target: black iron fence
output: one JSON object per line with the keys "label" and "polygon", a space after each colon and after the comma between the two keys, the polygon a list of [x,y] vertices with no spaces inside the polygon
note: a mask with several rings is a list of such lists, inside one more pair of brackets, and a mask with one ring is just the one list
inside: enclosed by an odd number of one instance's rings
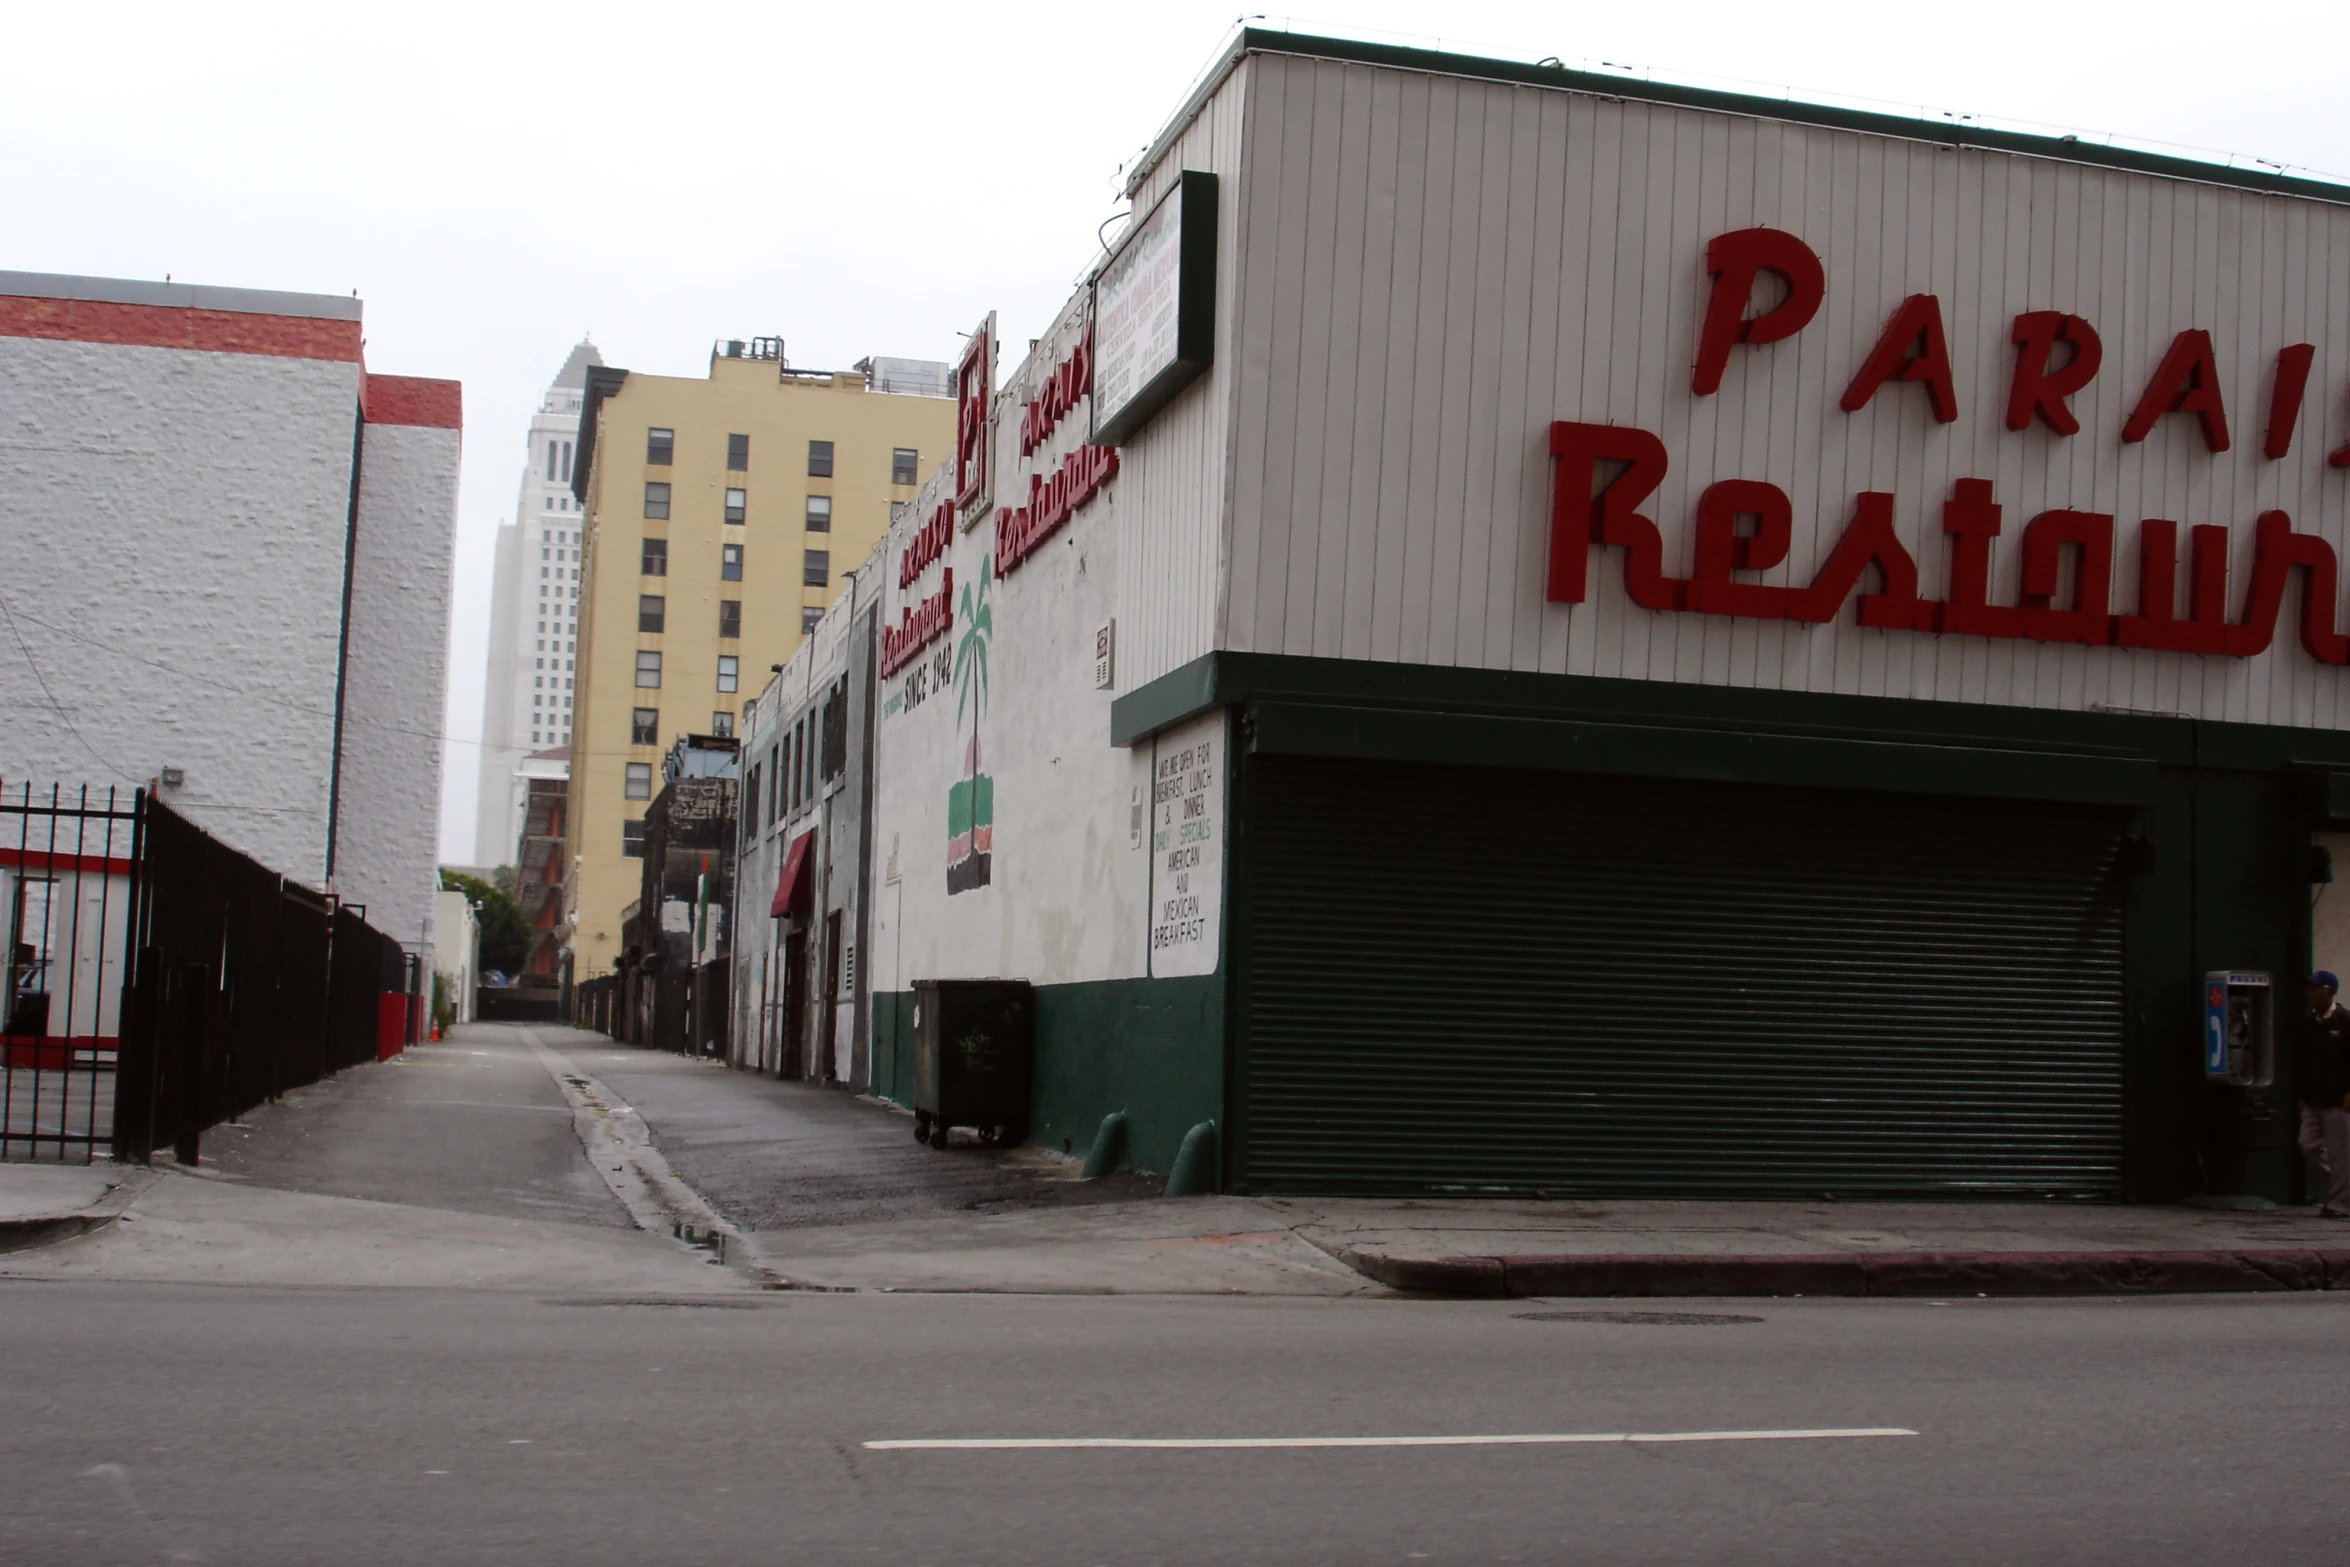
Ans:
{"label": "black iron fence", "polygon": [[119,1158],[142,1161],[162,1146],[193,1163],[201,1131],[337,1070],[391,1053],[412,1039],[422,1012],[421,964],[358,914],[230,849],[142,791],[97,802],[21,788],[0,804],[0,822],[15,828],[0,857],[7,884],[11,943],[5,1123],[0,1129],[0,1156],[89,1160],[103,1146]]}
{"label": "black iron fence", "polygon": [[24,784],[0,796],[0,918],[6,934],[7,989],[0,1001],[0,1059],[0,1157],[86,1161],[112,1136],[122,1006],[140,889],[142,822],[138,795],[124,798],[111,790],[96,798],[86,786],[69,796],[53,785],[43,797]]}

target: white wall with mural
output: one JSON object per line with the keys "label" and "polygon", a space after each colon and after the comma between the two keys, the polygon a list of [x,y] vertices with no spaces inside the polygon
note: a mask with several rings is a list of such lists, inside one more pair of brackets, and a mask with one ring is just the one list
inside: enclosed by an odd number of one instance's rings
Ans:
{"label": "white wall with mural", "polygon": [[[1082,352],[1087,325],[1081,301],[1067,311],[996,400],[994,503],[964,526],[952,518],[947,476],[935,478],[891,532],[884,582],[884,622],[919,645],[885,656],[876,742],[878,895],[873,936],[876,989],[902,991],[921,978],[1007,976],[1044,984],[1141,976],[1147,969],[1149,867],[1142,820],[1150,786],[1150,751],[1110,745],[1109,708],[1119,686],[1112,643],[1108,686],[1097,685],[1097,633],[1117,619],[1120,552],[1127,546],[1118,478],[1047,486],[1085,467],[1090,420],[1082,398],[1038,442],[1022,442],[1022,413],[1054,370]],[[1000,572],[996,508],[1057,519]]]}

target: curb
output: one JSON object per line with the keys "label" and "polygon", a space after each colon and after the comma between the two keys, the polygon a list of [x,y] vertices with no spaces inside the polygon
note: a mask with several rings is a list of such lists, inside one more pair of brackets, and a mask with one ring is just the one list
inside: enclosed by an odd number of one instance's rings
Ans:
{"label": "curb", "polygon": [[112,1224],[119,1215],[114,1212],[78,1211],[66,1214],[12,1217],[0,1220],[0,1254],[29,1250],[80,1236]]}
{"label": "curb", "polygon": [[1465,1298],[1608,1296],[2037,1296],[2350,1290],[2350,1249],[2276,1249],[2229,1251],[2051,1252],[1929,1252],[1858,1254],[1705,1256],[1609,1255],[1477,1256],[1413,1259],[1349,1249],[1339,1259],[1371,1279],[1400,1291]]}

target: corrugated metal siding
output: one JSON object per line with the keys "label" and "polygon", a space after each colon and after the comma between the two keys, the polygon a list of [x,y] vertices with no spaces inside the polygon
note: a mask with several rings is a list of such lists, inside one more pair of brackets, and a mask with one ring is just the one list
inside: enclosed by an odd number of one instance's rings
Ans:
{"label": "corrugated metal siding", "polygon": [[[2116,608],[2134,606],[2139,518],[2232,524],[2240,592],[2257,512],[2276,506],[2344,550],[2346,477],[2323,460],[2343,440],[2341,387],[2350,375],[2350,210],[2161,178],[1699,111],[1283,56],[1257,56],[1250,77],[1228,633],[1222,645],[1244,650],[2052,707],[2105,703],[2235,720],[2338,727],[2350,721],[2342,672],[2314,664],[2285,626],[2267,655],[2244,660],[1650,613],[1624,597],[1618,551],[1598,552],[1590,601],[1573,609],[1542,602],[1550,420],[1633,423],[1663,436],[1674,468],[1650,509],[1682,571],[1695,495],[1716,478],[1768,479],[1796,502],[1791,568],[1766,580],[1806,581],[1848,521],[1856,491],[1888,489],[1927,594],[1943,591],[1940,508],[1957,476],[1990,477],[2008,514],[1993,570],[1993,602],[2014,602],[2022,524],[2040,509],[2071,506],[2117,516]],[[1735,354],[1719,395],[1689,391],[1710,236],[1758,223],[1790,228],[1823,256],[1829,287],[1821,315],[1794,340]],[[2085,428],[2074,438],[2004,429],[2013,316],[2031,308],[2083,313],[2104,339],[2104,370],[2072,403]],[[1917,389],[1891,388],[1855,416],[1835,404],[1896,303],[1912,291],[1940,296],[1962,404],[1958,424],[1933,425]],[[2210,329],[2220,356],[2234,448],[2215,458],[2178,417],[2133,447],[2118,432],[2175,332]],[[2320,346],[2292,456],[2270,463],[2259,452],[2276,351],[2299,340]]]}
{"label": "corrugated metal siding", "polygon": [[2124,932],[2118,815],[2098,808],[1262,757],[1251,761],[1254,829],[1236,1175],[1255,1192],[1537,1191],[1608,1194],[2118,1193],[2122,1150]]}
{"label": "corrugated metal siding", "polygon": [[1109,494],[1122,529],[1117,689],[1129,691],[1219,646],[1236,374],[1232,368],[1248,348],[1238,333],[1234,301],[1244,225],[1241,211],[1243,124],[1254,62],[1246,62],[1228,78],[1134,197],[1134,211],[1147,212],[1188,168],[1218,174],[1220,193],[1216,365],[1121,450],[1121,476]]}

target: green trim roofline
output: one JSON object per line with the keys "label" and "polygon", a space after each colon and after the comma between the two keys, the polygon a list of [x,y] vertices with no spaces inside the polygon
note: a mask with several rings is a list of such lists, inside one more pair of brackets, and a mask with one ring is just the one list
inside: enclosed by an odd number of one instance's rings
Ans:
{"label": "green trim roofline", "polygon": [[1239,62],[1249,54],[1279,54],[1584,93],[1603,98],[1652,103],[1832,128],[1966,149],[2008,153],[2349,205],[2350,186],[2060,138],[1978,127],[1947,119],[1924,119],[1598,74],[1553,66],[1248,27],[1173,117],[1127,178],[1128,195],[1141,185]]}
{"label": "green trim roofline", "polygon": [[1113,701],[1110,740],[1125,747],[1216,707],[1248,708],[1250,749],[1588,771],[1787,781],[1792,768],[1832,786],[2142,803],[2155,767],[2350,771],[2350,732],[2190,719],[2182,715],[2052,709],[1220,651],[1204,655]]}

